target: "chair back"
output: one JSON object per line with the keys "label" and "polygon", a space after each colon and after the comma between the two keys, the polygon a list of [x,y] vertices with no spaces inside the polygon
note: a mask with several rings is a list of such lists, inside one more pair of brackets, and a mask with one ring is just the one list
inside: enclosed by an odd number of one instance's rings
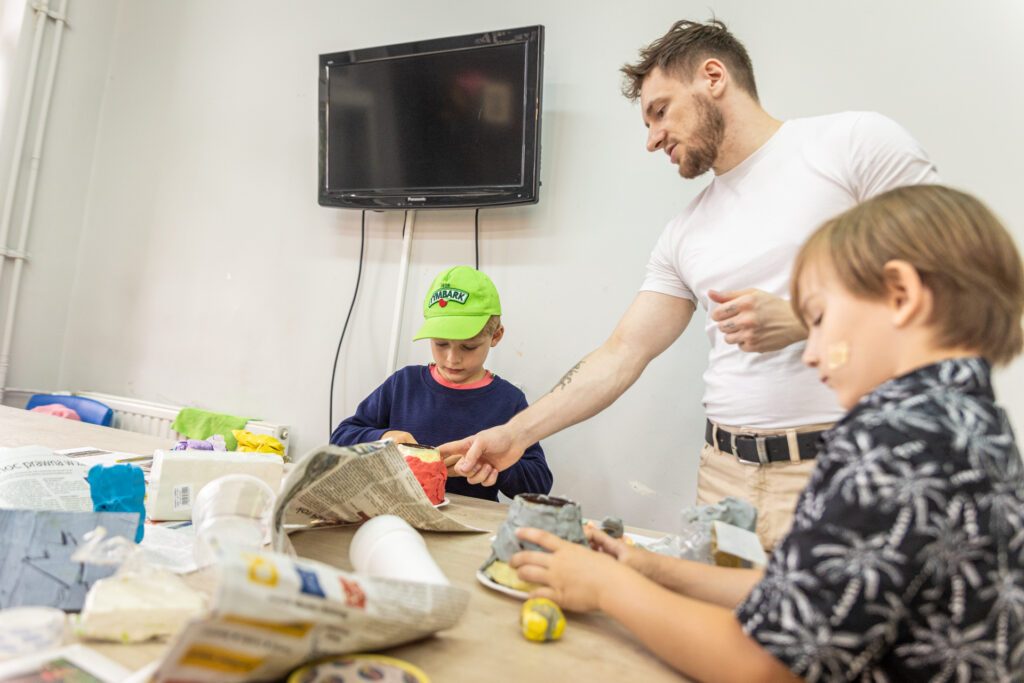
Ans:
{"label": "chair back", "polygon": [[110,426],[113,416],[113,410],[108,406],[97,400],[78,396],[54,394],[35,394],[28,401],[26,409],[30,410],[40,405],[60,404],[72,409],[78,414],[82,421],[103,426]]}

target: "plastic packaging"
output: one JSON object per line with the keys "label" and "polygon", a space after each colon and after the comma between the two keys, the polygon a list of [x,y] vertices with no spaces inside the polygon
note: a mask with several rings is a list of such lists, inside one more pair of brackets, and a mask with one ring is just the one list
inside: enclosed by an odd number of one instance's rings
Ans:
{"label": "plastic packaging", "polygon": [[355,571],[372,576],[435,584],[449,584],[448,580],[432,558],[421,535],[403,519],[393,515],[382,515],[371,519],[360,528],[353,537],[349,551],[350,560]]}
{"label": "plastic packaging", "polygon": [[176,442],[172,449],[176,451],[183,450],[194,450],[223,451],[227,450],[224,436],[220,434],[214,434],[206,439],[197,439],[187,438]]}
{"label": "plastic packaging", "polygon": [[82,542],[71,556],[71,561],[101,566],[119,566],[121,571],[128,570],[135,571],[145,564],[144,554],[140,546],[120,536],[107,537],[107,532],[104,527],[100,526],[83,535]]}
{"label": "plastic packaging", "polygon": [[205,609],[205,598],[189,587],[176,575],[148,564],[142,547],[120,536],[107,538],[103,526],[86,534],[82,544],[71,557],[74,561],[103,566],[121,565],[113,576],[95,582],[86,595],[81,614],[72,618],[75,634],[85,638],[123,642],[136,642],[174,634],[191,618]]}
{"label": "plastic packaging", "polygon": [[269,534],[271,517],[275,501],[274,491],[263,481],[255,476],[244,474],[232,474],[215,479],[204,486],[197,495],[192,510],[192,519],[196,534],[195,554],[197,562],[202,566],[212,563],[219,552],[228,547],[249,552],[260,552]]}
{"label": "plastic packaging", "polygon": [[703,504],[685,507],[681,510],[681,532],[677,540],[677,556],[681,558],[710,564],[714,564],[714,547],[713,522],[720,521],[753,532],[756,526],[757,510],[747,501],[733,497],[728,497],[712,505]]}
{"label": "plastic packaging", "polygon": [[170,636],[178,632],[188,620],[198,615],[205,609],[206,601],[202,595],[187,586],[179,577],[163,570],[153,570],[141,573],[119,572],[113,576],[96,582],[88,593],[81,613],[74,622],[75,633],[83,638],[121,642],[140,642],[155,638]]}
{"label": "plastic packaging", "polygon": [[256,452],[271,453],[284,456],[284,446],[279,440],[272,436],[268,435],[260,435],[244,430],[233,430],[232,433],[238,443],[237,451],[242,452]]}

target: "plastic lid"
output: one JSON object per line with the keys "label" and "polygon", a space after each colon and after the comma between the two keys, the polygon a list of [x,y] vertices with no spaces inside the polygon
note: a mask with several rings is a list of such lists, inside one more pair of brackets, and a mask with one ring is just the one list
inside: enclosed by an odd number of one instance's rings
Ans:
{"label": "plastic lid", "polygon": [[0,659],[28,654],[33,652],[60,645],[63,641],[65,622],[65,613],[59,609],[48,607],[19,607],[0,610]]}

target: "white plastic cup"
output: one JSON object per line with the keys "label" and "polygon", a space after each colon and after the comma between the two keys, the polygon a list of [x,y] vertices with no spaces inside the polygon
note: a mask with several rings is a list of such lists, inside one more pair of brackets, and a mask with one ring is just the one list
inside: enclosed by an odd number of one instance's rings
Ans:
{"label": "white plastic cup", "polygon": [[353,537],[349,551],[350,561],[356,572],[373,576],[425,583],[442,584],[450,583],[431,556],[421,535],[402,518],[392,515],[381,515],[373,518],[363,524]]}
{"label": "white plastic cup", "polygon": [[213,562],[220,553],[228,549],[250,552],[259,552],[263,547],[269,531],[275,500],[275,493],[265,482],[256,477],[246,474],[232,474],[215,479],[204,486],[197,495],[192,508],[192,520],[196,536],[195,557],[201,567]]}

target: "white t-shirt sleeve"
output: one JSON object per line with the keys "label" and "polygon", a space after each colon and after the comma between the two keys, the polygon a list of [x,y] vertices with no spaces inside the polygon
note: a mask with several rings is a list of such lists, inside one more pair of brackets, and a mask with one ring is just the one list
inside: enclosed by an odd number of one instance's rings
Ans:
{"label": "white t-shirt sleeve", "polygon": [[690,300],[697,304],[697,298],[688,286],[683,281],[677,264],[678,250],[675,240],[680,238],[678,232],[673,229],[673,225],[680,219],[676,218],[668,225],[659,238],[652,252],[648,263],[644,280],[639,291],[652,291]]}
{"label": "white t-shirt sleeve", "polygon": [[920,184],[933,184],[941,182],[936,168],[918,142],[899,124],[883,115],[872,112],[861,112],[852,126],[850,138],[850,185],[856,193],[856,201],[860,202],[897,187]]}

